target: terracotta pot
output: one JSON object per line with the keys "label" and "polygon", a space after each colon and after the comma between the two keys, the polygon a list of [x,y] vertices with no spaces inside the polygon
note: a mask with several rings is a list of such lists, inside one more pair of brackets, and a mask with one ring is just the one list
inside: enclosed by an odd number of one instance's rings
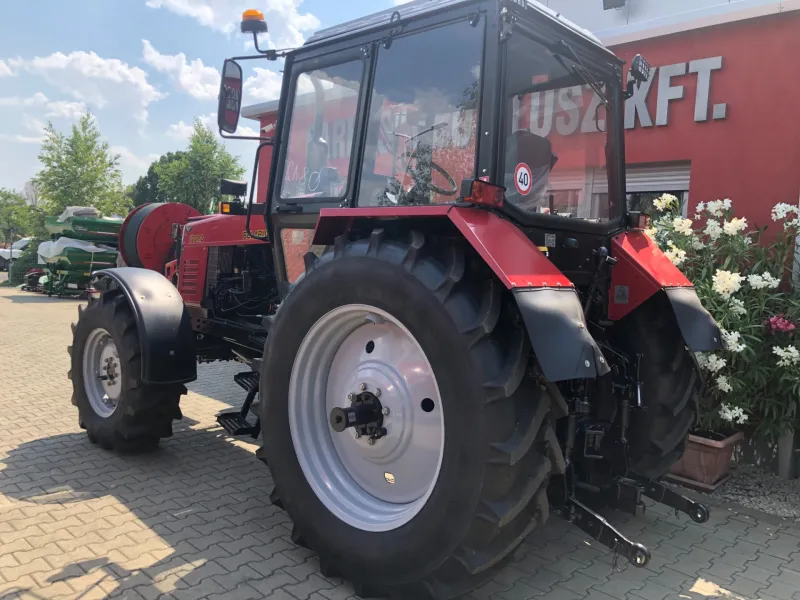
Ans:
{"label": "terracotta pot", "polygon": [[734,448],[744,437],[743,432],[738,432],[722,441],[717,441],[694,435],[690,435],[685,453],[679,461],[673,465],[667,478],[681,484],[705,491],[714,491],[728,479],[731,459]]}

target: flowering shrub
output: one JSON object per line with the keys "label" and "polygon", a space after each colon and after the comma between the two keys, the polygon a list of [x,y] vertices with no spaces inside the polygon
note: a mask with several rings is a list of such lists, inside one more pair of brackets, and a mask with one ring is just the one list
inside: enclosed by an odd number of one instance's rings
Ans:
{"label": "flowering shrub", "polygon": [[700,429],[735,429],[747,425],[758,435],[773,438],[790,427],[798,428],[797,402],[800,398],[800,336],[796,335],[800,316],[800,298],[791,289],[790,278],[795,239],[800,228],[800,213],[798,207],[781,203],[772,209],[773,228],[780,227],[765,245],[761,243],[767,227],[754,228],[743,218],[733,217],[733,207],[730,199],[700,203],[692,219],[682,218],[677,197],[666,194],[653,202],[657,212],[647,234],[655,240],[673,263],[681,269],[694,284],[701,301],[721,327],[724,349],[718,352],[697,354],[697,360],[707,382],[699,424]]}

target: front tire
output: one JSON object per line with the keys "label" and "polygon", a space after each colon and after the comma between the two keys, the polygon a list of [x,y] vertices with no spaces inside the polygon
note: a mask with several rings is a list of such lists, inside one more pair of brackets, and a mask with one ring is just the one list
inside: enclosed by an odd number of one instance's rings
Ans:
{"label": "front tire", "polygon": [[[349,243],[343,238],[320,259],[308,254],[306,272],[282,305],[272,325],[262,368],[264,452],[275,482],[273,501],[285,508],[295,523],[293,539],[318,551],[323,574],[338,574],[353,580],[360,595],[443,600],[464,595],[493,576],[524,538],[549,516],[546,490],[552,464],[564,465],[549,417],[550,396],[526,374],[531,357],[527,335],[493,278],[479,269],[470,270],[464,253],[451,245],[429,250],[422,235],[414,233],[409,244],[384,239],[382,230],[375,230],[370,238]],[[395,504],[405,517],[392,520],[389,516],[372,526],[380,511],[363,512],[361,520],[344,515],[343,507],[359,510],[348,494],[362,494],[382,482],[363,481],[366,472],[350,475],[344,465],[347,452],[362,442],[351,433],[311,428],[310,424],[326,417],[332,402],[344,408],[351,383],[369,378],[370,342],[381,343],[380,328],[391,322],[394,332],[404,328],[409,337],[388,335],[388,340],[412,339],[425,361],[419,361],[408,345],[406,370],[403,358],[376,368],[389,373],[393,365],[396,388],[417,389],[408,383],[413,371],[422,377],[428,364],[439,397],[430,392],[430,405],[415,397],[407,405],[389,385],[379,398],[388,410],[387,437],[377,441],[373,449],[402,437],[403,431],[417,427],[414,418],[392,423],[391,414],[428,411],[433,429],[442,423],[441,453],[431,453],[440,464],[429,489],[420,485]],[[363,359],[350,360],[350,372],[337,372],[334,363],[343,364],[336,346],[314,341],[310,334],[335,335],[319,326],[339,313],[355,317],[338,322],[341,349],[346,339],[366,332]],[[391,460],[374,459],[388,475],[384,493],[390,494]],[[412,434],[388,455],[401,454],[417,442]],[[309,456],[307,446],[318,442],[330,451]],[[319,489],[341,490],[338,504]],[[306,417],[298,418],[292,406],[305,402]],[[432,448],[439,438],[421,436]],[[365,460],[369,462],[369,446],[363,445]],[[430,465],[419,458],[421,471]],[[365,381],[367,390],[379,384]],[[349,479],[356,487],[342,485]]]}
{"label": "front tire", "polygon": [[91,301],[86,309],[80,306],[78,323],[73,325],[73,344],[68,348],[71,358],[70,377],[73,383],[73,404],[78,408],[80,426],[85,429],[90,440],[104,448],[130,451],[146,449],[155,446],[159,440],[172,435],[172,420],[181,418],[179,399],[187,390],[183,385],[148,385],[141,381],[141,351],[137,326],[127,300],[121,290],[112,290],[103,294],[99,300]]}

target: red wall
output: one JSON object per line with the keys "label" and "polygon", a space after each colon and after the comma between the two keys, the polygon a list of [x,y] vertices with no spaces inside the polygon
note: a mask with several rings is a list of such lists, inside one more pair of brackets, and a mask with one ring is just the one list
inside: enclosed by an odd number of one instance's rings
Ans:
{"label": "red wall", "polygon": [[[632,43],[612,48],[618,55],[628,61],[637,53],[643,54],[654,67],[710,57],[723,56],[722,70],[712,72],[708,121],[694,122],[694,105],[697,75],[689,74],[672,78],[672,85],[685,85],[684,98],[670,101],[668,126],[641,128],[638,121],[634,129],[626,131],[627,163],[691,161],[690,212],[697,202],[730,197],[739,216],[746,216],[751,224],[765,225],[772,222],[768,213],[776,202],[797,204],[800,187],[800,127],[796,111],[800,105],[800,74],[794,57],[800,56],[800,14],[796,12],[778,16],[761,18]],[[658,75],[647,98],[651,116],[655,122]],[[727,102],[727,119],[711,120],[711,106]]]}

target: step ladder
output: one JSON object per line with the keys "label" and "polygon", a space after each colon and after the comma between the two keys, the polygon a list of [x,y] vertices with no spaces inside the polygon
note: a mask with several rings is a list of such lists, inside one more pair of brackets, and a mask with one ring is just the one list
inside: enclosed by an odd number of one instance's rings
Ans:
{"label": "step ladder", "polygon": [[[234,377],[234,381],[244,389],[247,393],[245,400],[240,410],[235,409],[221,412],[217,416],[217,421],[230,436],[243,436],[248,435],[255,439],[261,432],[260,419],[258,413],[258,402],[253,402],[259,390],[259,373],[255,371],[238,373]],[[253,367],[257,367],[255,361]]]}

